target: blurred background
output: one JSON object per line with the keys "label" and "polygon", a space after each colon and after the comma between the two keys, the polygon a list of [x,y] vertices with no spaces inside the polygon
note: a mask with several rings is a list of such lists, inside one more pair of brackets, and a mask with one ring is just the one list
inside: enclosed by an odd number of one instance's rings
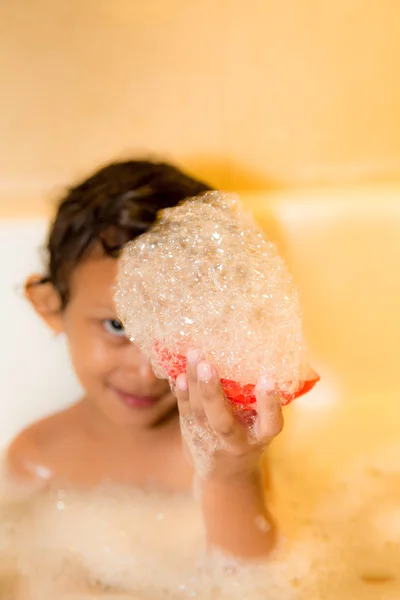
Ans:
{"label": "blurred background", "polygon": [[148,3],[135,0],[0,0],[0,214],[35,214],[49,210],[49,203],[60,188],[110,159],[142,154],[171,159],[221,188],[240,190],[284,189],[326,184],[397,181],[400,171],[400,80],[399,76],[400,20],[397,0],[302,0],[294,1],[252,0],[154,0]]}

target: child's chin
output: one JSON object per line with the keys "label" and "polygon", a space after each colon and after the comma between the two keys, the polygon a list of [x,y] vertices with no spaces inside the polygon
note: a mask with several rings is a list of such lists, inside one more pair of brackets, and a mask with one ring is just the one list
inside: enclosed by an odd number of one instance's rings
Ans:
{"label": "child's chin", "polygon": [[169,418],[170,415],[176,411],[176,402],[174,398],[170,399],[163,399],[156,403],[145,406],[131,406],[117,400],[102,407],[102,411],[110,422],[118,426],[125,427],[136,427],[145,429],[150,428]]}

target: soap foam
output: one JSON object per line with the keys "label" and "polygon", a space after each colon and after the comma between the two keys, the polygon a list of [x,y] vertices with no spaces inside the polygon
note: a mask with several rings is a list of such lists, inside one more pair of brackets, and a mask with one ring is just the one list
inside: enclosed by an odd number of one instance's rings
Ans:
{"label": "soap foam", "polygon": [[107,593],[113,598],[127,598],[141,600],[183,600],[187,598],[197,598],[201,600],[265,600],[265,591],[269,590],[271,600],[294,600],[298,595],[291,583],[294,577],[299,577],[299,570],[275,559],[259,565],[246,565],[214,552],[207,554],[201,516],[198,506],[191,497],[133,490],[123,487],[105,487],[92,491],[62,490],[64,507],[60,511],[59,490],[47,490],[15,504],[15,515],[6,506],[0,507],[3,519],[13,526],[13,536],[2,537],[1,560],[8,555],[16,573],[22,574],[25,587],[31,595],[23,599],[39,598],[41,593],[59,598],[69,593],[72,599],[88,596],[98,599]]}
{"label": "soap foam", "polygon": [[[190,495],[174,495],[136,490],[121,486],[103,487],[90,492],[63,487],[27,494],[18,490],[1,488],[0,517],[0,591],[9,591],[10,600],[35,600],[51,598],[76,600],[104,598],[138,600],[183,600],[190,598],[209,600],[350,600],[394,600],[400,598],[400,543],[398,523],[398,510],[400,494],[400,447],[396,445],[380,456],[361,459],[327,487],[319,505],[311,510],[307,506],[307,492],[298,487],[303,479],[293,482],[292,497],[279,496],[279,505],[283,505],[290,520],[297,520],[296,534],[283,540],[273,556],[257,564],[242,563],[213,552],[206,552],[200,508]],[[297,497],[304,497],[304,506],[291,501]]]}
{"label": "soap foam", "polygon": [[118,313],[129,337],[150,359],[155,373],[162,378],[173,377],[183,370],[188,348],[199,348],[216,367],[221,378],[229,383],[236,382],[242,385],[241,396],[243,400],[254,392],[254,385],[260,375],[265,374],[274,382],[277,391],[288,398],[293,397],[307,378],[308,369],[298,294],[286,265],[274,245],[244,208],[238,197],[218,192],[210,192],[188,200],[178,206],[162,211],[158,222],[146,233],[126,245],[119,263],[118,287],[115,298]]}

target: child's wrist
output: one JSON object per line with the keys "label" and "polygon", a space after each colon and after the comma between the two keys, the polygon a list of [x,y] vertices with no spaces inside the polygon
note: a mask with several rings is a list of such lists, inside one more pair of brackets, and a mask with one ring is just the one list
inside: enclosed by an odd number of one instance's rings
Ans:
{"label": "child's wrist", "polygon": [[230,488],[235,487],[252,484],[262,479],[262,472],[259,457],[252,456],[238,459],[236,456],[230,460],[224,460],[223,464],[215,464],[200,481],[206,486],[226,486]]}

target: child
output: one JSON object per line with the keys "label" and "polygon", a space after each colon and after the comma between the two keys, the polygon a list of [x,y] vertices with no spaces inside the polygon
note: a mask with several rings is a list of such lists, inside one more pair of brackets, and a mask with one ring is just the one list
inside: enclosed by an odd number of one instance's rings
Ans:
{"label": "child", "polygon": [[218,378],[213,367],[202,359],[201,353],[194,348],[188,354],[188,372],[178,378],[174,397],[167,381],[156,378],[147,359],[125,336],[123,327],[117,318],[113,302],[118,253],[123,245],[146,231],[153,223],[159,210],[208,190],[208,186],[187,176],[171,165],[140,161],[130,161],[108,165],[68,192],[59,206],[48,240],[48,271],[45,277],[33,275],[26,281],[26,294],[36,311],[56,334],[65,333],[73,366],[84,390],[84,397],[70,407],[31,426],[15,439],[8,450],[8,466],[15,476],[48,481],[58,478],[79,485],[94,486],[107,480],[144,488],[150,486],[173,492],[190,491],[196,474],[185,454],[190,454],[189,447],[182,447],[179,416],[191,414],[200,426],[207,419],[213,435],[223,441],[223,448],[216,452],[211,470],[199,480],[199,498],[209,545],[236,556],[253,557],[267,554],[274,545],[275,531],[265,504],[261,454],[268,444],[281,430],[283,423],[279,399],[271,392],[268,380],[261,378],[258,385],[258,441],[249,441],[246,430],[238,423],[221,392]]}

